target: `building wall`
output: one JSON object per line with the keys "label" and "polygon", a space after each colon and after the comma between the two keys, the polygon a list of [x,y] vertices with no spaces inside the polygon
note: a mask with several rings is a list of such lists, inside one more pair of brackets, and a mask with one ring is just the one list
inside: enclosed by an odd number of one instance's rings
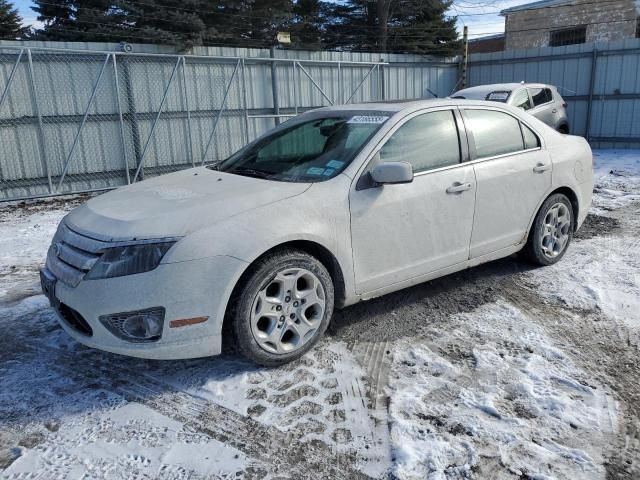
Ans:
{"label": "building wall", "polygon": [[469,54],[478,53],[488,53],[501,51],[505,50],[505,39],[504,34],[498,37],[494,36],[487,38],[480,38],[473,40],[469,41],[469,48],[468,50]]}
{"label": "building wall", "polygon": [[608,0],[604,2],[595,2],[591,0],[578,0],[572,5],[558,6],[513,12],[506,16],[506,50],[545,47],[549,45],[551,31],[567,28],[574,26],[587,25],[586,43],[603,42],[635,38],[638,14],[635,0]]}

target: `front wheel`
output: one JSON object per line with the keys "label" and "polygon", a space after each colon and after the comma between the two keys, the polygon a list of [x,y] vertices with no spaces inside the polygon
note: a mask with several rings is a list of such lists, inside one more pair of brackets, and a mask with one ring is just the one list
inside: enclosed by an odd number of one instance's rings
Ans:
{"label": "front wheel", "polygon": [[568,198],[561,194],[554,194],[543,203],[534,221],[524,252],[527,258],[534,263],[545,266],[555,264],[564,256],[573,236],[573,208]]}
{"label": "front wheel", "polygon": [[232,322],[232,329],[237,345],[245,356],[259,364],[267,366],[277,366],[299,358],[316,344],[326,330],[332,316],[334,304],[334,287],[330,276],[323,264],[314,257],[304,252],[296,250],[284,250],[267,256],[251,267],[234,300],[234,307],[228,319]]}

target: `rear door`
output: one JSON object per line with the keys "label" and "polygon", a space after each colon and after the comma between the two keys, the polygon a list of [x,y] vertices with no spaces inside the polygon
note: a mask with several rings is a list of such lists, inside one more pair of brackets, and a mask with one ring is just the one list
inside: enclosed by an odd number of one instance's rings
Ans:
{"label": "rear door", "polygon": [[515,117],[504,111],[468,107],[463,110],[464,118],[470,145],[470,152],[477,182],[476,203],[470,249],[470,258],[475,258],[513,246],[521,242],[527,233],[530,221],[540,202],[551,187],[552,163],[547,151],[542,148],[540,139],[534,131]]}

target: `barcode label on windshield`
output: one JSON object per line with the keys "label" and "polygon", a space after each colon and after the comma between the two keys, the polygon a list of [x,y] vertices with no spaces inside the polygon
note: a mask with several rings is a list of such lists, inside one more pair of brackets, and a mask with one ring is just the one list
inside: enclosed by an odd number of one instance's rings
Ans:
{"label": "barcode label on windshield", "polygon": [[346,123],[353,124],[381,124],[385,122],[389,117],[385,116],[354,116]]}

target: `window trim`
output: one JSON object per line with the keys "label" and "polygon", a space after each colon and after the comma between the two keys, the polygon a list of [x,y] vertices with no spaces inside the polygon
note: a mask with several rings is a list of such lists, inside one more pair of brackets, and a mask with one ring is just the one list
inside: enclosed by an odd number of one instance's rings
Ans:
{"label": "window trim", "polygon": [[[471,110],[494,111],[508,115],[515,119],[518,122],[522,140],[522,150],[486,157],[478,158],[473,133],[469,128],[466,128],[469,145],[470,161],[467,163],[474,164],[521,154],[539,150],[543,150],[544,146],[543,138],[538,131],[529,124],[510,112],[497,108],[474,106],[466,106],[460,108],[463,119],[467,120],[464,111]],[[532,149],[526,149],[525,146],[524,134],[522,129],[522,125],[526,125],[538,138],[540,146]]]}
{"label": "window trim", "polygon": [[414,172],[414,178],[428,174],[468,165],[470,158],[470,147],[463,119],[458,107],[455,105],[446,105],[448,106],[433,107],[412,112],[399,119],[372,148],[367,158],[363,161],[361,166],[354,177],[356,179],[353,183],[356,191],[364,190],[372,187],[366,179],[375,157],[395,132],[405,124],[414,118],[421,115],[443,111],[450,111],[454,117],[457,128],[460,153],[460,161],[456,164],[425,170],[418,172]]}

